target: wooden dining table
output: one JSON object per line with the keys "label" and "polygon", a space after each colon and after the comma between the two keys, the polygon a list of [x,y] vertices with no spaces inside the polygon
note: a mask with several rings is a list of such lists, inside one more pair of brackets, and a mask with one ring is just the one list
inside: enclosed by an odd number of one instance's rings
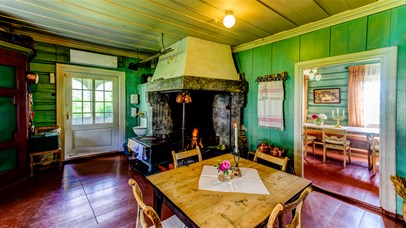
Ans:
{"label": "wooden dining table", "polygon": [[225,160],[229,160],[234,165],[233,154],[225,154],[220,156],[215,157],[175,169],[148,176],[147,179],[154,187],[154,208],[160,216],[161,212],[163,202],[184,222],[187,227],[258,227],[266,222],[273,208],[279,203],[287,203],[297,198],[304,189],[312,184],[309,180],[271,168],[270,167],[241,158],[239,165],[240,167],[253,168],[257,170],[260,177],[270,194],[253,194],[230,192],[222,192],[203,190],[198,190],[199,180],[204,165],[212,166]]}

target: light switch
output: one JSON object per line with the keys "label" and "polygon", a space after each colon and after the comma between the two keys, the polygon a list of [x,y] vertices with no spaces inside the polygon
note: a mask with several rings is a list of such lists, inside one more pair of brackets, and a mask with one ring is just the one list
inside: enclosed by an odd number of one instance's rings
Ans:
{"label": "light switch", "polygon": [[50,73],[49,81],[51,84],[55,84],[55,74],[54,73]]}
{"label": "light switch", "polygon": [[138,94],[131,94],[130,97],[130,103],[133,104],[138,104],[139,103]]}
{"label": "light switch", "polygon": [[131,117],[134,117],[132,118],[136,117],[137,112],[137,108],[132,107],[131,110]]}

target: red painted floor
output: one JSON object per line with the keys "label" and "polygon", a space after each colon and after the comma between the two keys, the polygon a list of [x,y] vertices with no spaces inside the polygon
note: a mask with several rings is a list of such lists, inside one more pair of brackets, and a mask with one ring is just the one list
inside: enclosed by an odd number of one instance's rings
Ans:
{"label": "red painted floor", "polygon": [[[100,157],[65,165],[63,172],[58,172],[56,168],[36,172],[33,179],[22,186],[0,196],[0,227],[124,227],[135,227],[136,205],[131,189],[128,183],[128,178],[134,178],[139,184],[144,194],[145,200],[148,205],[152,205],[152,196],[153,190],[144,177],[131,170],[126,159],[121,155],[112,155],[104,157]],[[303,216],[303,227],[368,227],[404,227],[404,222],[367,211],[343,202],[318,192],[312,192],[305,202]],[[168,208],[163,208],[164,218],[169,217],[171,213]]]}
{"label": "red painted floor", "polygon": [[343,166],[343,155],[333,152],[329,152],[325,163],[322,162],[323,159],[322,154],[322,148],[318,147],[317,146],[314,157],[311,151],[310,146],[308,151],[309,151],[305,160],[304,161],[304,177],[312,181],[313,184],[321,187],[327,190],[360,200],[369,204],[379,207],[379,164],[377,167],[377,172],[374,176],[373,171],[368,169],[368,162],[366,158],[353,156],[351,157],[352,163],[347,165],[345,169]]}

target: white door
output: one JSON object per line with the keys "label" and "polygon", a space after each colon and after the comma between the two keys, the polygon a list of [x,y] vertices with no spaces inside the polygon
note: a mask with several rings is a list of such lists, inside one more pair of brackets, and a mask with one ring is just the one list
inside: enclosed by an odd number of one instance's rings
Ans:
{"label": "white door", "polygon": [[64,69],[63,74],[64,86],[63,113],[65,158],[68,160],[73,158],[97,154],[105,152],[118,151],[122,142],[122,136],[120,128],[120,105],[120,96],[119,85],[120,81],[117,72],[83,67],[77,67],[74,70]]}

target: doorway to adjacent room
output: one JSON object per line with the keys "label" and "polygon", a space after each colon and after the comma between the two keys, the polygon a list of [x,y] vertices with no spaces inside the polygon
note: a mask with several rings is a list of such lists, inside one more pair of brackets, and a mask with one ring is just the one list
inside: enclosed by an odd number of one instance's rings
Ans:
{"label": "doorway to adjacent room", "polygon": [[397,64],[397,47],[385,48],[326,58],[296,63],[295,68],[295,113],[302,113],[295,116],[294,126],[295,148],[294,156],[295,164],[295,172],[299,175],[303,176],[304,170],[302,131],[304,120],[304,111],[303,100],[304,94],[303,83],[304,85],[303,70],[315,67],[322,67],[339,64],[364,62],[367,60],[372,60],[381,64],[380,97],[380,104],[378,108],[385,111],[380,112],[379,123],[380,142],[379,171],[379,205],[385,210],[392,213],[396,213],[396,194],[389,177],[396,174],[396,122],[394,116],[396,112],[396,86]]}

